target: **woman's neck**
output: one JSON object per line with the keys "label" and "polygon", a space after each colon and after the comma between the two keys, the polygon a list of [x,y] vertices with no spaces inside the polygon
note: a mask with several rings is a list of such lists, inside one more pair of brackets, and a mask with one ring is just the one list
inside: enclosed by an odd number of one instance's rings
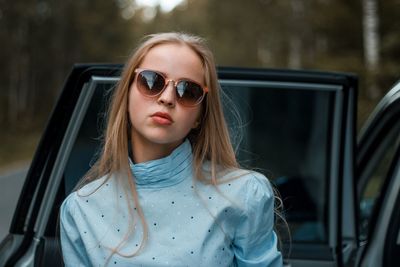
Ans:
{"label": "woman's neck", "polygon": [[132,148],[132,154],[134,163],[140,163],[158,159],[165,157],[171,154],[173,150],[181,144],[183,140],[177,142],[165,144],[160,144],[152,142],[144,138],[137,136],[132,136],[132,140],[131,144]]}

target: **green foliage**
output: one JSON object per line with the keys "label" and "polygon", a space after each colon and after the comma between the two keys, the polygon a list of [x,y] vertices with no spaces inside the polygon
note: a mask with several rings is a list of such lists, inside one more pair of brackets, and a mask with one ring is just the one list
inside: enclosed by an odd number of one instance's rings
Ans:
{"label": "green foliage", "polygon": [[[119,8],[114,1],[58,1],[50,0],[44,1],[22,0],[15,0],[12,5],[0,2],[1,19],[0,30],[0,36],[2,47],[0,54],[2,72],[0,77],[1,97],[1,109],[0,124],[9,129],[26,129],[37,126],[42,127],[45,119],[48,115],[57,96],[64,80],[74,63],[85,62],[120,62],[124,61],[130,49],[133,35],[129,32],[130,22],[121,18]],[[44,106],[43,99],[47,100]]]}

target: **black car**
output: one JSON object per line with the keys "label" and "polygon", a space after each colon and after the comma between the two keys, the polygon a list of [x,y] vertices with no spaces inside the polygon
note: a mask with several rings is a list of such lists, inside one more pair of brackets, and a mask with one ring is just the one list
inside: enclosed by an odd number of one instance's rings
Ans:
{"label": "black car", "polygon": [[[357,77],[350,74],[307,71],[230,68],[219,68],[218,72],[225,112],[239,161],[245,167],[254,169],[268,176],[280,193],[284,203],[283,213],[289,225],[290,235],[282,223],[278,225],[286,265],[294,267],[333,266],[399,266],[400,238],[400,83],[396,84],[381,101],[358,135],[356,124],[357,94]],[[67,80],[40,142],[25,181],[8,235],[0,245],[0,266],[60,266],[62,262],[57,234],[59,208],[63,200],[95,161],[100,147],[102,130],[105,124],[107,104],[121,73],[122,65],[91,65],[75,65]]]}

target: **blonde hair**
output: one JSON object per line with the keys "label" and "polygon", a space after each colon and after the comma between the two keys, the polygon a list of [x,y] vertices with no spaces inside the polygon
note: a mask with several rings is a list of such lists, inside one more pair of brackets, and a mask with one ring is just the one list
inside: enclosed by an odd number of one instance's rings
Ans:
{"label": "blonde hair", "polygon": [[[129,190],[133,197],[136,209],[143,227],[144,233],[140,248],[131,255],[122,255],[117,251],[126,241],[132,230],[128,233],[126,237],[112,252],[111,257],[114,253],[128,257],[135,256],[144,246],[148,234],[148,230],[142,209],[139,202],[133,175],[129,167],[128,150],[131,127],[129,119],[128,108],[129,91],[134,80],[135,76],[134,70],[139,66],[149,51],[155,46],[174,43],[187,46],[197,54],[203,65],[205,75],[204,79],[205,85],[209,90],[202,103],[201,125],[189,133],[188,137],[192,145],[195,177],[200,180],[216,185],[219,183],[217,176],[217,166],[224,169],[237,168],[238,166],[230,139],[228,129],[223,114],[216,69],[213,55],[202,38],[184,33],[160,33],[147,36],[134,52],[125,65],[120,80],[115,89],[109,109],[107,126],[105,132],[103,149],[99,159],[76,187],[79,188],[91,181],[106,176],[104,183],[113,175],[118,179],[126,179],[129,184]],[[210,160],[211,179],[204,176],[202,170],[202,163],[206,160]],[[132,204],[128,203],[131,215],[134,215]]]}

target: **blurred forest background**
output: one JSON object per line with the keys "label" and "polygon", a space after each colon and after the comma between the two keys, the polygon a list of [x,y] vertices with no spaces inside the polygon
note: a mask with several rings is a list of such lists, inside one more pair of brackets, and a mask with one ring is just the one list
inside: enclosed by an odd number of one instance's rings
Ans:
{"label": "blurred forest background", "polygon": [[148,6],[134,0],[12,0],[0,0],[0,170],[30,160],[66,77],[74,63],[93,62],[106,62],[123,63],[137,43],[146,34],[165,31],[185,31],[201,35],[207,39],[215,54],[218,65],[232,66],[326,70],[352,72],[360,77],[358,119],[359,126],[376,103],[400,77],[400,0],[187,0],[182,0],[175,8],[168,10],[159,6]]}

